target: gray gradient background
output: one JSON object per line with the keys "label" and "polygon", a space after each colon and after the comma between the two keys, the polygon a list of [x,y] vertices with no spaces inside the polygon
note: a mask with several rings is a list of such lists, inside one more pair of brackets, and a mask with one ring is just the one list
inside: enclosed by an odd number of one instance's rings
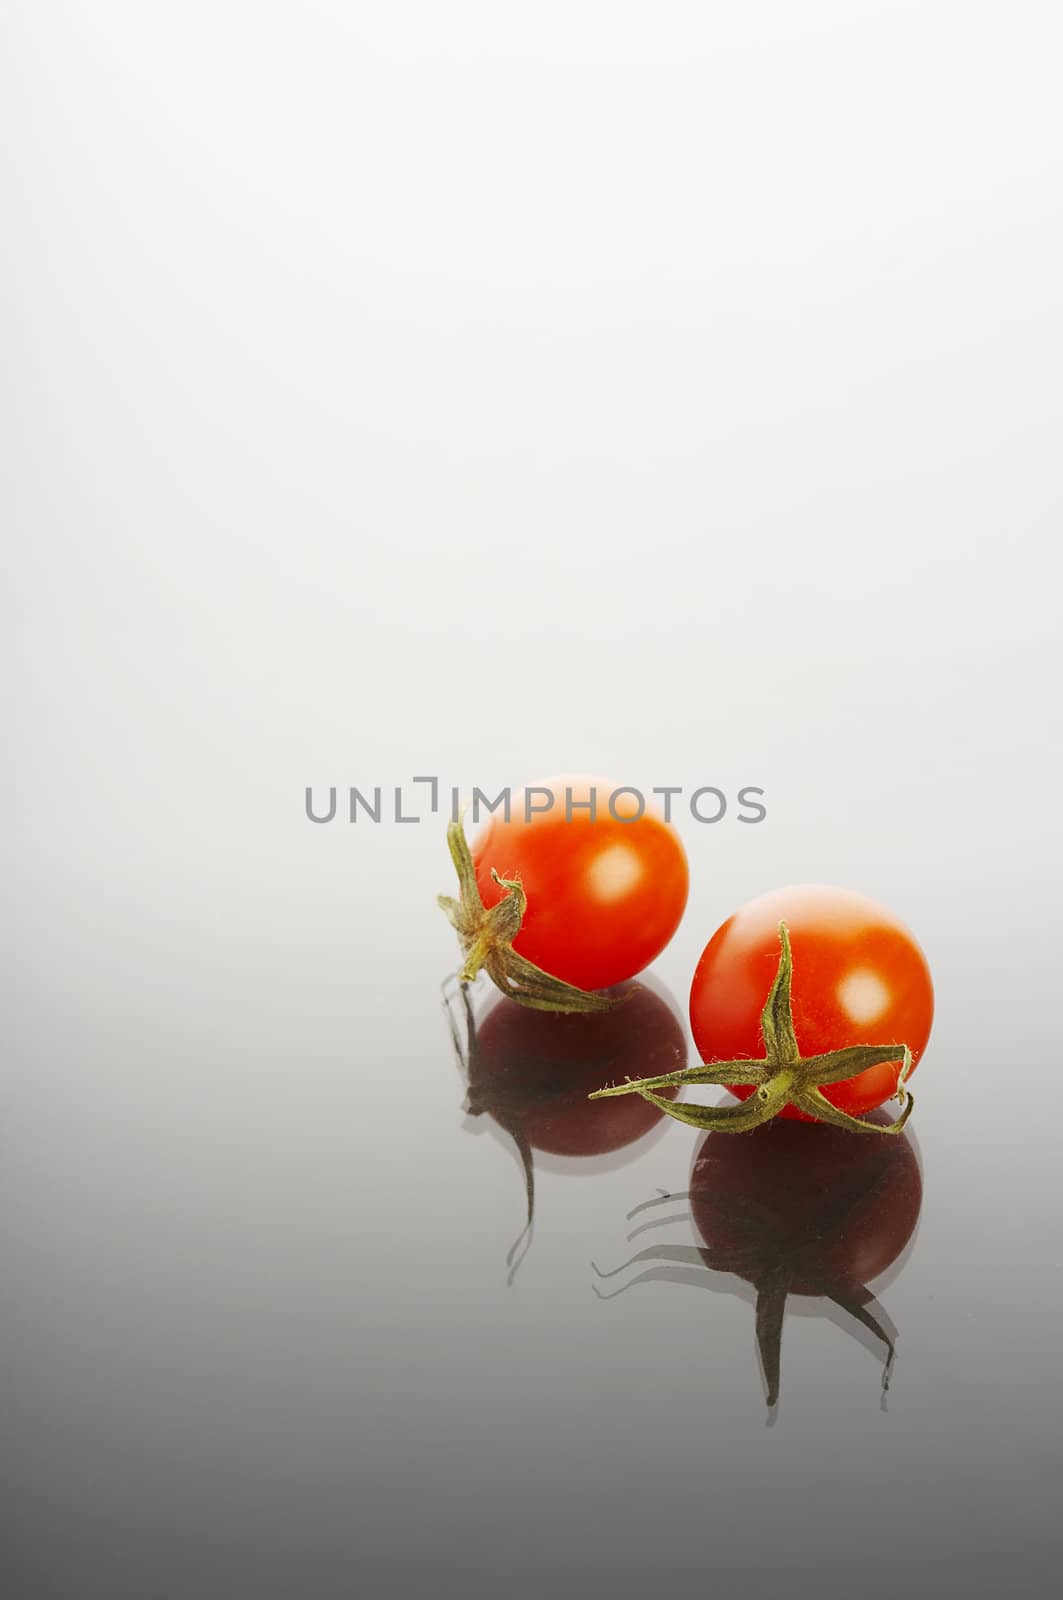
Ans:
{"label": "gray gradient background", "polygon": [[[15,1034],[0,1088],[0,1544],[10,1600],[386,1595],[1039,1595],[1059,1573],[1059,1015],[1061,219],[1060,9],[1050,4],[368,5],[13,1],[6,20],[5,521],[12,569]],[[303,818],[303,785],[399,783],[425,771],[466,787],[576,769],[634,782],[764,786],[767,822],[683,828],[695,875],[687,921],[656,969],[681,1003],[701,943],[736,903],[787,880],[841,881],[885,900],[919,931],[937,978],[939,1019],[915,1088],[926,1197],[916,1244],[881,1296],[902,1337],[888,1412],[879,1410],[877,1359],[821,1314],[789,1317],[779,1417],[767,1428],[747,1300],[658,1282],[597,1302],[588,1262],[624,1260],[630,1207],[686,1180],[693,1135],[673,1124],[620,1164],[543,1163],[536,1241],[512,1289],[503,1262],[521,1218],[520,1174],[505,1142],[464,1121],[436,988],[455,951],[431,897],[449,878],[437,827],[312,827]]]}

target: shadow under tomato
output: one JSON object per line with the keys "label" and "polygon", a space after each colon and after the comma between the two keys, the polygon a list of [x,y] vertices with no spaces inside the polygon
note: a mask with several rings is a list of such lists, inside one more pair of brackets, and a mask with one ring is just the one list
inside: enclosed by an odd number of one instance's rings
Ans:
{"label": "shadow under tomato", "polygon": [[[896,1263],[914,1234],[921,1206],[922,1181],[914,1148],[907,1134],[875,1138],[824,1125],[776,1119],[747,1134],[708,1133],[696,1150],[688,1193],[662,1196],[635,1209],[631,1218],[686,1199],[700,1244],[650,1246],[614,1272],[597,1274],[604,1279],[638,1265],[644,1269],[628,1284],[665,1279],[716,1288],[728,1286],[718,1275],[732,1275],[753,1288],[756,1334],[769,1408],[778,1402],[784,1313],[789,1295],[820,1299],[824,1311],[844,1314],[844,1325],[886,1347],[883,1390],[887,1390],[894,1356],[895,1331],[867,1285]],[[866,1121],[886,1126],[890,1115],[881,1109],[868,1114]],[[661,1224],[656,1219],[642,1222],[629,1237]]]}
{"label": "shadow under tomato", "polygon": [[644,982],[634,979],[609,991],[617,1001],[611,1010],[596,1014],[560,1014],[534,1010],[502,996],[477,1020],[466,987],[447,1004],[455,1048],[467,1078],[466,1110],[471,1117],[487,1116],[512,1139],[523,1167],[528,1220],[508,1256],[511,1280],[530,1243],[535,1207],[535,1154],[580,1159],[608,1156],[634,1145],[664,1119],[659,1108],[635,1095],[593,1102],[586,1097],[594,1090],[629,1076],[657,1075],[683,1068],[688,1050],[683,1026],[670,1003]]}

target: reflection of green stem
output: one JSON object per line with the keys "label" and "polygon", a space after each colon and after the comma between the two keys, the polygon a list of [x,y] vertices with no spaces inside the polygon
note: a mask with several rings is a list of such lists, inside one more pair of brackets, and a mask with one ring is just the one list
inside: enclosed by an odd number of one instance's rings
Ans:
{"label": "reflection of green stem", "polygon": [[[791,1288],[791,1279],[785,1271],[776,1270],[767,1274],[757,1285],[756,1335],[767,1387],[767,1405],[772,1406],[778,1402],[780,1376],[782,1332],[786,1299]],[[888,1350],[883,1375],[883,1389],[887,1389],[895,1353],[894,1343],[882,1325],[860,1299],[869,1293],[862,1285],[853,1290],[844,1285],[832,1285],[810,1273],[807,1280],[819,1290],[821,1297],[831,1301],[879,1338]]]}
{"label": "reflection of green stem", "polygon": [[[782,1336],[786,1304],[794,1277],[787,1268],[776,1265],[767,1268],[752,1281],[756,1294],[755,1332],[765,1382],[767,1403],[770,1408],[779,1402]],[[705,1269],[704,1287],[712,1287],[712,1273],[736,1270],[704,1248],[677,1245],[649,1247],[638,1252],[631,1260],[608,1272],[593,1267],[600,1280],[614,1277],[640,1263],[646,1269],[609,1295],[596,1290],[601,1299],[611,1299],[637,1285],[656,1280],[661,1267]],[[887,1354],[881,1386],[887,1391],[895,1355],[895,1342],[864,1301],[873,1298],[864,1285],[834,1284],[802,1266],[801,1277],[818,1290],[819,1296],[832,1302],[876,1336],[886,1348]]]}
{"label": "reflection of green stem", "polygon": [[475,1019],[467,985],[463,982],[460,986],[465,1022],[465,1042],[461,1039],[449,1003],[445,1003],[452,1041],[459,1064],[466,1075],[468,1090],[465,1106],[470,1116],[478,1116],[487,1111],[495,1122],[513,1141],[523,1170],[527,1212],[526,1223],[507,1254],[506,1260],[511,1284],[530,1247],[534,1221],[535,1189],[534,1159],[532,1147],[525,1133],[521,1114],[506,1105],[504,1098],[492,1095],[483,1072]]}
{"label": "reflection of green stem", "polygon": [[[763,1059],[708,1063],[652,1078],[632,1080],[593,1092],[589,1099],[636,1093],[673,1118],[702,1130],[746,1132],[771,1119],[789,1103],[820,1122],[864,1133],[900,1134],[914,1106],[905,1082],[912,1068],[912,1053],[906,1044],[859,1045],[809,1057],[801,1057],[794,1028],[792,1012],[792,956],[787,925],[779,922],[780,957],[775,977],[760,1018],[765,1053]],[[848,1080],[871,1067],[901,1060],[896,1093],[902,1108],[899,1117],[888,1125],[869,1123],[839,1110],[822,1092],[823,1087]],[[736,1105],[709,1107],[660,1097],[657,1089],[689,1085],[755,1086],[753,1095]]]}
{"label": "reflection of green stem", "polygon": [[[514,1142],[523,1166],[527,1207],[527,1221],[507,1255],[506,1263],[509,1268],[509,1283],[511,1284],[530,1247],[533,1229],[535,1192],[534,1165],[532,1148],[522,1128],[515,1123],[508,1126],[502,1123]],[[518,1255],[522,1243],[526,1243],[524,1250]]]}
{"label": "reflection of green stem", "polygon": [[767,1387],[767,1403],[769,1407],[776,1405],[778,1399],[781,1362],[781,1344],[785,1305],[790,1286],[789,1276],[784,1270],[776,1269],[768,1273],[758,1284],[755,1321],[756,1335]]}
{"label": "reflection of green stem", "polygon": [[[836,1186],[795,1220],[720,1194],[716,1200],[731,1232],[739,1235],[738,1241],[725,1247],[712,1245],[661,1245],[642,1248],[625,1264],[606,1272],[591,1264],[598,1279],[610,1279],[638,1265],[645,1269],[615,1293],[653,1279],[662,1267],[706,1268],[704,1283],[711,1286],[711,1273],[731,1273],[751,1283],[756,1292],[755,1333],[766,1386],[768,1407],[774,1406],[779,1398],[782,1336],[786,1302],[796,1282],[805,1285],[840,1308],[880,1340],[887,1351],[881,1387],[887,1391],[895,1355],[895,1342],[881,1320],[868,1308],[875,1298],[862,1283],[826,1272],[818,1262],[825,1243],[844,1234],[857,1215],[889,1179],[880,1171],[868,1182],[858,1174]],[[627,1220],[647,1211],[694,1197],[690,1194],[663,1194],[636,1207]]]}

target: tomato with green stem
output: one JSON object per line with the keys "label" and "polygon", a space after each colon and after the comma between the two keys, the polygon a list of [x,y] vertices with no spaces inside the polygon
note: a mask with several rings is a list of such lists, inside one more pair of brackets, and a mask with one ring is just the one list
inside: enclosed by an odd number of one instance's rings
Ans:
{"label": "tomato with green stem", "polygon": [[509,815],[494,813],[468,847],[461,824],[452,824],[447,837],[460,883],[460,898],[440,897],[440,903],[458,932],[466,958],[460,976],[467,982],[483,967],[504,992],[532,1008],[561,1011],[604,1010],[611,1002],[597,993],[635,977],[656,958],[677,929],[687,899],[688,873],[685,852],[676,830],[636,792],[599,779],[568,777],[545,781],[511,797]]}
{"label": "tomato with green stem", "polygon": [[[770,892],[747,903],[712,936],[697,965],[691,986],[690,1015],[694,1041],[703,1062],[760,1054],[760,1010],[778,960],[778,925],[786,922],[794,964],[791,999],[795,1036],[803,1057],[857,1045],[906,1044],[911,1054],[910,1076],[925,1049],[933,1021],[933,985],[925,956],[910,931],[884,907],[854,891],[820,885],[803,885]],[[900,1052],[895,1060],[874,1064],[853,1077],[823,1086],[824,1098],[846,1113],[857,1116],[890,1100],[897,1091],[902,1063]],[[753,1093],[754,1085],[731,1084],[731,1092],[742,1099]],[[787,1104],[783,1116],[806,1117],[799,1109]]]}
{"label": "tomato with green stem", "polygon": [[[827,1122],[859,1132],[900,1133],[913,1105],[906,1082],[926,1047],[933,1016],[933,988],[926,959],[911,933],[883,907],[852,891],[812,885],[779,890],[748,903],[714,934],[697,965],[691,991],[691,1023],[701,1063],[680,1073],[641,1079],[597,1091],[595,1098],[637,1093],[653,1100],[661,1088],[687,1084],[718,1084],[728,1087],[741,1103],[716,1107],[685,1103],[663,1107],[674,1117],[696,1127],[744,1133],[777,1115]],[[861,1114],[894,1097],[902,1104],[899,1117],[885,1124],[861,1122]]]}

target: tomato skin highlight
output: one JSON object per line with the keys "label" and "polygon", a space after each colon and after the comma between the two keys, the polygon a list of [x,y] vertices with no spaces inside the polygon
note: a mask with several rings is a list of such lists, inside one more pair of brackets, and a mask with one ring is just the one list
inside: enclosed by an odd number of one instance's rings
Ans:
{"label": "tomato skin highlight", "polygon": [[[851,890],[804,884],[775,891],[747,903],[713,934],[698,963],[691,986],[690,1015],[695,1044],[703,1062],[761,1055],[760,1013],[777,969],[779,921],[788,925],[793,958],[792,1009],[797,1042],[804,1057],[857,1045],[908,1044],[915,1068],[929,1038],[933,1017],[933,985],[925,956],[909,930],[881,905]],[[825,1097],[846,1113],[857,1116],[886,1102],[896,1092],[901,1062],[871,1067],[854,1078],[824,1088]],[[813,1120],[789,1105],[780,1115],[806,1121]],[[753,1092],[750,1086],[735,1086],[731,1091],[742,1100]]]}
{"label": "tomato skin highlight", "polygon": [[[640,817],[633,816],[637,804],[629,793],[616,801],[620,819],[610,815],[609,797],[619,786],[607,780],[563,777],[532,786],[553,794],[553,808],[525,819],[524,794],[514,794],[509,822],[500,814],[490,818],[471,844],[479,890],[486,908],[497,904],[502,892],[490,876],[493,868],[504,878],[519,878],[527,896],[527,909],[513,948],[546,972],[588,991],[608,988],[632,978],[650,964],[673,937],[685,909],[689,879],[685,852],[676,830],[648,805]],[[586,810],[573,809],[572,820],[566,820],[566,789],[571,789],[574,806],[586,799],[592,786],[597,794],[594,821]]]}

